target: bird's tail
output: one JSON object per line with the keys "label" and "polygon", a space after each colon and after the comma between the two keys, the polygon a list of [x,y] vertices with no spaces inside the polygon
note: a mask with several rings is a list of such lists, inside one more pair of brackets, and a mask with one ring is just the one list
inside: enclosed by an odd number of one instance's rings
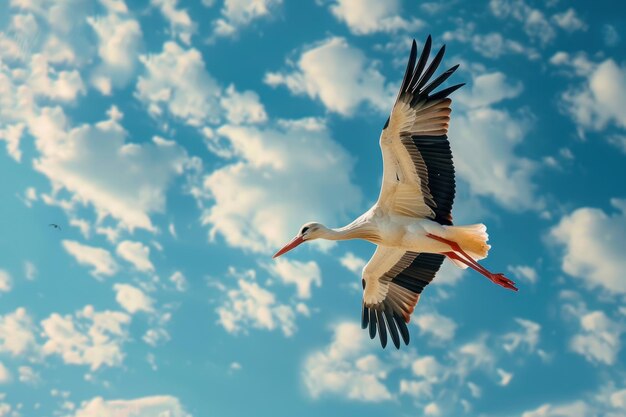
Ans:
{"label": "bird's tail", "polygon": [[[485,224],[472,224],[474,225],[460,226],[450,226],[446,228],[450,239],[458,243],[465,252],[475,260],[485,259],[491,246],[487,244],[488,238]],[[467,265],[457,261],[453,260],[456,265],[462,268],[467,268]]]}

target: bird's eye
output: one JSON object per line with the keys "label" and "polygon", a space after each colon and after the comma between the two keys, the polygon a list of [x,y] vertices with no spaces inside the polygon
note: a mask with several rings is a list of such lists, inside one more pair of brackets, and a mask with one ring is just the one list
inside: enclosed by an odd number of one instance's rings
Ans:
{"label": "bird's eye", "polygon": [[302,230],[301,231],[301,235],[302,235],[308,231],[309,229],[309,228],[307,225],[305,228],[304,226]]}

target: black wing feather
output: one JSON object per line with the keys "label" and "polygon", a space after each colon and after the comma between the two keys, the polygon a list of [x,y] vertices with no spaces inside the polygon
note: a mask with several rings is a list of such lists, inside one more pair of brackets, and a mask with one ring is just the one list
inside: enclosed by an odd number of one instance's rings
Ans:
{"label": "black wing feather", "polygon": [[407,346],[411,337],[406,323],[410,320],[413,304],[409,312],[401,306],[416,300],[423,290],[433,279],[440,268],[445,256],[437,254],[407,252],[407,254],[415,257],[409,266],[391,279],[390,285],[396,285],[411,292],[416,298],[400,298],[395,300],[388,294],[387,298],[375,305],[366,306],[363,302],[362,309],[362,328],[369,328],[369,336],[373,339],[378,332],[382,348],[386,348],[387,336],[389,334],[395,347],[400,348],[399,335]]}
{"label": "black wing feather", "polygon": [[[409,133],[400,138],[404,145],[413,149],[413,144],[422,157],[418,160],[414,159],[417,168],[423,163],[418,172],[423,171],[425,165],[428,179],[422,178],[422,186],[427,188],[433,200],[425,199],[425,203],[430,207],[434,214],[434,220],[443,225],[452,225],[452,219],[451,212],[456,191],[455,173],[450,146],[446,135],[430,136],[427,127],[418,135]],[[459,65],[454,66],[430,81],[440,64],[445,53],[444,44],[427,67],[426,65],[431,49],[432,39],[429,35],[418,61],[415,63],[416,52],[414,41],[408,64],[398,98],[404,100],[424,117],[426,122],[436,126],[437,121],[441,123],[442,117],[428,118],[428,108],[437,104],[465,84],[458,84],[430,94],[448,79],[457,69]],[[415,66],[409,81],[407,81],[412,65]],[[433,127],[432,132],[437,129]]]}

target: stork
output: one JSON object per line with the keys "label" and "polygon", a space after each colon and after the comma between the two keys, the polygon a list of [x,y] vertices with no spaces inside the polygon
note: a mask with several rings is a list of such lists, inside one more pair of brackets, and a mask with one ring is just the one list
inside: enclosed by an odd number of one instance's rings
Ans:
{"label": "stork", "polygon": [[455,175],[450,146],[447,136],[452,100],[447,96],[465,84],[457,84],[447,88],[435,91],[459,66],[454,66],[431,81],[445,53],[445,44],[426,67],[433,41],[429,35],[418,60],[416,43],[414,39],[401,87],[390,115],[383,128],[379,141],[383,159],[383,174],[382,185],[378,200],[370,209],[347,226],[335,229],[313,222],[304,224],[294,238],[275,254],[274,259],[293,249],[302,243],[318,239],[336,240],[363,239],[378,245],[375,252],[362,271],[363,298],[362,303],[362,328],[368,328],[372,339],[378,334],[384,349],[389,334],[396,348],[400,349],[400,337],[407,346],[410,339],[407,324],[424,288],[432,281],[446,257],[460,268],[472,268],[498,285],[517,292],[516,284],[502,274],[489,271],[477,262],[487,257],[490,247],[485,224],[453,226],[451,212],[455,193]]}

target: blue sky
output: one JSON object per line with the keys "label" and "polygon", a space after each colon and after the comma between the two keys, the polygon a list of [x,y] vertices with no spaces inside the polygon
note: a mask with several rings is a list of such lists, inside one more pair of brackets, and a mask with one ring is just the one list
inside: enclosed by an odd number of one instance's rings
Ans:
{"label": "blue sky", "polygon": [[[338,415],[581,417],[626,415],[625,356],[622,346],[626,331],[626,188],[623,182],[626,151],[626,63],[624,53],[626,10],[614,2],[503,0],[473,2],[217,0],[86,1],[14,0],[0,3],[0,230],[0,416],[49,417],[153,416]],[[520,293],[506,291],[478,275],[446,265],[422,297],[409,326],[413,337],[408,348],[383,350],[360,329],[360,270],[375,248],[363,241],[305,245],[275,261],[270,256],[308,220],[341,227],[366,209],[377,199],[382,171],[378,137],[398,90],[412,38],[421,46],[430,33],[435,46],[448,45],[443,67],[462,64],[452,80],[468,84],[455,94],[449,134],[457,173],[456,223],[487,223],[492,249],[484,264],[517,280]]]}

